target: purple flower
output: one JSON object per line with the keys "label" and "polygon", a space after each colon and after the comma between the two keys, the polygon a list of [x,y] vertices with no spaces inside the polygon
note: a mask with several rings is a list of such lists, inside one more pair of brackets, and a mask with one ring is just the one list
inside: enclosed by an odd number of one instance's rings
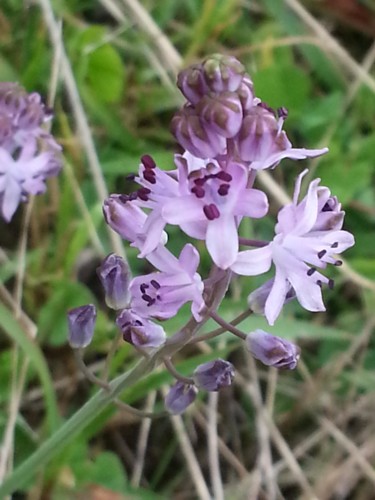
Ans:
{"label": "purple flower", "polygon": [[165,399],[165,404],[166,408],[170,413],[175,414],[180,414],[184,412],[189,405],[193,403],[196,397],[198,391],[194,385],[186,384],[178,380],[170,389]]}
{"label": "purple flower", "polygon": [[44,106],[38,94],[27,94],[24,89],[17,84],[2,82],[0,86],[0,213],[7,222],[11,220],[20,202],[27,201],[29,195],[42,194],[46,190],[45,182],[46,178],[57,175],[62,166],[60,154],[61,149],[52,136],[41,127],[43,123],[50,120],[52,115]]}
{"label": "purple flower", "polygon": [[110,254],[102,261],[101,265],[97,270],[100,280],[105,291],[105,298],[107,306],[115,310],[119,310],[124,308],[128,305],[130,297],[129,296],[129,291],[130,271],[128,265],[121,257],[114,254]]}
{"label": "purple flower", "polygon": [[286,340],[276,336],[274,336],[262,330],[258,329],[248,334],[245,341],[247,348],[254,357],[266,365],[281,369],[295,369],[300,355],[300,350],[298,346]]}
{"label": "purple flower", "polygon": [[279,112],[279,118],[276,118],[274,111],[258,100],[258,103],[248,108],[244,116],[240,130],[235,140],[237,144],[238,154],[241,160],[249,162],[252,169],[259,170],[274,167],[284,158],[297,159],[302,159],[319,156],[327,152],[327,148],[310,150],[302,148],[293,148],[291,143],[282,127],[286,117],[284,110]]}
{"label": "purple flower", "polygon": [[161,346],[165,342],[166,336],[164,329],[161,326],[154,323],[148,319],[140,316],[130,309],[125,309],[116,317],[116,323],[123,334],[123,339],[127,342],[138,347],[149,347],[153,348]]}
{"label": "purple flower", "polygon": [[239,246],[237,228],[242,217],[247,216],[255,218],[263,217],[267,213],[268,203],[266,195],[261,191],[247,187],[248,181],[248,173],[246,168],[239,164],[232,162],[227,165],[225,170],[220,168],[217,163],[208,163],[206,169],[194,172],[190,176],[186,175],[189,170],[186,157],[177,158],[180,185],[185,185],[185,191],[179,196],[165,202],[162,211],[163,218],[169,223],[178,225],[190,236],[200,239],[205,239],[207,248],[215,264],[222,269],[226,269],[236,260]]}
{"label": "purple flower", "polygon": [[204,287],[200,275],[196,272],[199,264],[199,255],[197,251],[191,244],[186,244],[182,250],[178,259],[171,254],[165,247],[160,247],[146,257],[160,271],[143,276],[136,277],[130,282],[131,306],[133,310],[142,316],[160,319],[167,319],[176,315],[181,306],[187,302],[192,301],[192,313],[199,322],[205,304],[202,295]]}
{"label": "purple flower", "polygon": [[219,359],[199,365],[194,371],[193,377],[196,384],[199,388],[208,391],[217,391],[222,388],[231,385],[234,377],[234,368],[231,363],[222,359]]}
{"label": "purple flower", "polygon": [[321,289],[323,282],[332,288],[334,282],[317,271],[317,267],[326,268],[327,264],[341,265],[341,261],[337,260],[335,255],[354,245],[354,239],[351,233],[341,230],[343,219],[341,208],[336,199],[331,197],[328,189],[324,187],[319,187],[320,178],[310,182],[307,194],[302,201],[298,203],[301,181],[307,170],[297,178],[294,194],[293,202],[280,210],[275,230],[276,234],[273,241],[266,247],[240,252],[236,261],[230,268],[235,272],[242,275],[257,275],[267,271],[273,261],[275,268],[275,276],[267,298],[265,302],[265,315],[268,321],[272,325],[278,316],[287,297],[293,289],[300,304],[309,311],[324,311],[325,307],[322,298]]}
{"label": "purple flower", "polygon": [[71,309],[68,313],[69,343],[73,348],[84,348],[90,344],[93,337],[96,318],[96,310],[94,305],[90,304]]}

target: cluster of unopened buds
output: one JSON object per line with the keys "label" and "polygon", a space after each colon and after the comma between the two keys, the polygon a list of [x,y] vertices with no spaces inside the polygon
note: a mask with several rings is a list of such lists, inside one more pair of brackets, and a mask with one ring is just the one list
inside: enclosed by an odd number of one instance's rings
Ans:
{"label": "cluster of unopened buds", "polygon": [[0,82],[0,214],[7,223],[11,220],[20,202],[27,201],[29,196],[44,193],[46,187],[44,182],[47,178],[58,174],[62,165],[60,152],[61,148],[45,127],[52,117],[51,111],[42,103],[40,95],[36,93],[28,94],[18,83]]}
{"label": "cluster of unopened buds", "polygon": [[[342,263],[336,256],[354,244],[354,236],[342,229],[344,214],[340,204],[327,187],[319,186],[320,178],[311,181],[304,196],[300,196],[301,184],[307,170],[298,175],[292,201],[279,211],[273,239],[269,241],[240,238],[239,227],[243,219],[264,218],[268,211],[268,199],[264,192],[253,187],[258,170],[275,169],[283,158],[297,160],[319,156],[327,152],[327,148],[313,150],[294,148],[282,127],[288,114],[284,107],[274,111],[253,94],[253,83],[241,63],[233,57],[215,55],[179,73],[178,86],[187,102],[172,120],[172,131],[184,152],[174,156],[175,170],[162,170],[149,155],[142,156],[138,174],[131,179],[139,184],[139,189],[129,195],[114,194],[105,200],[103,208],[107,224],[139,251],[139,257],[147,260],[155,269],[153,273],[131,279],[128,267],[121,257],[111,254],[103,262],[98,271],[105,292],[107,305],[117,312],[117,324],[125,340],[146,355],[161,359],[177,380],[165,399],[166,407],[171,413],[181,413],[195,398],[198,389],[215,391],[232,383],[234,372],[231,362],[219,359],[198,366],[190,377],[179,376],[171,361],[172,356],[186,344],[209,336],[196,334],[207,319],[212,318],[225,330],[241,338],[252,355],[266,365],[284,369],[296,368],[300,350],[293,343],[260,330],[246,334],[235,326],[239,321],[226,322],[217,312],[233,275],[257,276],[274,268],[274,276],[248,296],[249,313],[263,314],[269,324],[273,325],[286,302],[295,299],[308,311],[325,311],[322,295],[323,285],[333,287],[333,281],[319,271],[329,264],[338,266]],[[167,249],[166,224],[177,225],[189,237],[204,241],[212,262],[211,272],[204,280],[198,272],[200,257],[194,244],[185,244],[178,258]],[[94,306],[87,304],[69,312],[70,341],[74,348],[86,347],[92,338],[96,314]],[[174,335],[167,337],[161,322],[175,316],[186,302],[191,303],[192,319]]]}

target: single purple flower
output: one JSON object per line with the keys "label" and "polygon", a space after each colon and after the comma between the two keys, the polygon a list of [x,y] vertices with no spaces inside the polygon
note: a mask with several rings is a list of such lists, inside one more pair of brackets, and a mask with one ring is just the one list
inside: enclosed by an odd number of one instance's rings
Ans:
{"label": "single purple flower", "polygon": [[257,104],[250,107],[246,112],[243,119],[240,131],[235,139],[237,145],[239,158],[243,161],[251,162],[250,165],[251,169],[260,170],[274,167],[284,158],[288,158],[296,160],[319,156],[327,152],[327,148],[310,150],[302,148],[293,148],[286,134],[282,129],[286,114],[282,112],[280,117],[276,117],[274,111],[258,100]]}
{"label": "single purple flower", "polygon": [[94,305],[90,304],[75,308],[68,311],[69,343],[74,348],[84,348],[90,344],[93,337],[96,318],[96,309]]}
{"label": "single purple flower", "polygon": [[240,252],[236,261],[230,268],[235,272],[242,275],[257,275],[269,270],[273,261],[275,268],[275,275],[273,283],[265,303],[265,315],[270,325],[275,322],[292,287],[300,304],[309,311],[324,311],[325,307],[322,298],[322,283],[333,287],[333,281],[329,279],[317,271],[317,267],[326,268],[327,264],[340,265],[341,261],[336,259],[335,254],[339,254],[354,245],[354,238],[351,233],[341,230],[343,219],[341,208],[336,199],[331,197],[328,188],[319,187],[320,179],[316,179],[310,183],[307,194],[302,201],[298,202],[302,178],[306,174],[307,169],[297,177],[293,202],[280,210],[278,217],[278,222],[275,229],[276,235],[270,244],[262,248]]}
{"label": "single purple flower", "polygon": [[248,334],[246,338],[246,346],[247,348],[253,356],[267,366],[272,366],[279,369],[295,369],[300,355],[300,350],[298,346],[286,340],[276,336],[274,336],[262,330],[258,329]]}
{"label": "single purple flower", "polygon": [[170,389],[165,399],[165,404],[166,408],[170,413],[175,414],[180,414],[184,412],[189,405],[193,403],[196,397],[198,391],[194,385],[186,384],[178,380]]}
{"label": "single purple flower", "polygon": [[217,391],[220,389],[231,385],[235,374],[233,365],[229,362],[222,359],[219,359],[199,365],[194,371],[193,377],[196,384],[199,388],[208,391]]}
{"label": "single purple flower", "polygon": [[113,254],[109,254],[102,262],[97,271],[99,277],[105,292],[105,298],[107,306],[115,310],[119,310],[127,307],[130,299],[129,289],[130,275],[129,265],[120,256]]}
{"label": "single purple flower", "polygon": [[268,200],[264,193],[256,189],[248,188],[248,172],[246,168],[238,163],[232,162],[227,164],[225,170],[218,167],[218,164],[208,163],[206,169],[194,172],[189,176],[186,158],[179,157],[178,164],[180,186],[185,184],[185,193],[164,203],[162,214],[163,218],[169,223],[178,225],[190,236],[200,239],[205,239],[207,248],[215,264],[222,269],[226,269],[236,260],[239,246],[237,229],[242,216],[257,218],[263,217],[268,211]]}
{"label": "single purple flower", "polygon": [[131,308],[141,316],[159,319],[167,319],[175,316],[182,305],[190,301],[192,302],[192,313],[197,320],[201,320],[201,313],[205,305],[202,295],[204,286],[200,276],[196,271],[199,264],[199,254],[192,244],[186,244],[182,250],[178,259],[163,246],[148,255],[147,259],[161,271],[134,278],[130,283],[131,301]]}
{"label": "single purple flower", "polygon": [[166,334],[163,328],[148,319],[141,316],[129,309],[125,309],[120,312],[116,319],[116,323],[123,334],[123,339],[127,342],[137,347],[146,347],[155,348],[164,344],[166,338]]}

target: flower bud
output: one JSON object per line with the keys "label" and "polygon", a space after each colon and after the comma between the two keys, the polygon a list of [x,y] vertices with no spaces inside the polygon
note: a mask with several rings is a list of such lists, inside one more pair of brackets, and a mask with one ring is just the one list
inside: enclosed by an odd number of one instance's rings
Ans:
{"label": "flower bud", "polygon": [[238,135],[238,150],[240,158],[245,161],[261,161],[266,159],[273,154],[290,148],[290,143],[285,133],[280,130],[280,125],[279,121],[275,116],[273,112],[262,103],[255,106],[251,107],[244,116],[241,128]]}
{"label": "flower bud", "polygon": [[198,158],[214,158],[220,154],[224,154],[226,149],[226,139],[221,135],[219,135],[211,125],[205,125],[196,111],[192,106],[186,104],[180,111],[176,113],[171,122],[171,129],[176,139],[182,147]]}
{"label": "flower bud", "polygon": [[177,85],[180,90],[185,97],[191,104],[195,105],[203,96],[207,94],[209,90],[204,80],[202,70],[202,64],[195,64],[183,70],[178,74],[177,81]]}
{"label": "flower bud", "polygon": [[112,194],[104,201],[103,208],[104,217],[107,224],[124,239],[133,243],[136,239],[138,234],[141,233],[142,229],[147,217],[145,213],[141,209],[130,202],[126,195]]}
{"label": "flower bud", "polygon": [[296,368],[298,360],[300,356],[300,350],[298,346],[286,340],[258,329],[248,334],[246,341],[247,348],[255,358],[259,360],[266,365],[281,369],[292,369]]}
{"label": "flower bud", "polygon": [[94,305],[90,304],[71,309],[68,313],[69,343],[73,348],[84,348],[90,344],[93,337],[96,318],[96,309]]}
{"label": "flower bud", "polygon": [[123,333],[123,339],[127,342],[138,347],[158,347],[165,343],[166,334],[163,328],[149,320],[140,316],[129,309],[125,309],[117,316],[116,321],[117,325]]}
{"label": "flower bud", "polygon": [[173,414],[180,414],[185,411],[188,406],[193,403],[196,398],[197,393],[197,389],[194,385],[186,384],[178,380],[170,389],[165,399],[165,406],[168,411]]}
{"label": "flower bud", "polygon": [[128,265],[121,257],[114,254],[109,254],[102,262],[97,271],[100,280],[105,291],[105,298],[107,306],[115,310],[125,309],[129,302],[129,289],[130,271]]}
{"label": "flower bud", "polygon": [[234,376],[234,368],[231,363],[222,359],[218,359],[199,365],[195,370],[193,376],[195,382],[198,387],[207,391],[217,391],[223,387],[231,386]]}
{"label": "flower bud", "polygon": [[220,54],[214,54],[202,62],[204,79],[210,91],[216,93],[228,91],[233,92],[239,88],[245,71],[245,69],[241,62],[234,57]]}
{"label": "flower bud", "polygon": [[328,231],[339,230],[342,228],[345,212],[341,209],[341,205],[338,201],[337,197],[331,195],[330,190],[325,187],[318,187],[318,212],[317,219],[311,231]]}
{"label": "flower bud", "polygon": [[225,137],[230,138],[236,135],[241,127],[243,114],[239,96],[233,92],[226,92],[219,94],[207,95],[197,104],[196,109],[197,113],[203,121],[205,127],[210,127],[213,132]]}

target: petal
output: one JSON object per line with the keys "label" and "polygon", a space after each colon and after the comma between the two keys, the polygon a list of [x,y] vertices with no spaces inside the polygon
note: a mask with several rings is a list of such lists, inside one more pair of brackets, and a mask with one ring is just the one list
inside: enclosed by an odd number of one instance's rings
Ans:
{"label": "petal", "polygon": [[234,211],[236,215],[253,217],[254,218],[260,218],[266,215],[269,206],[267,197],[264,192],[257,189],[246,189],[241,192],[241,196],[238,198],[236,206]]}
{"label": "petal", "polygon": [[273,154],[267,157],[265,160],[255,161],[251,163],[251,168],[257,170],[261,170],[269,168],[279,163],[282,159],[287,158],[295,160],[298,160],[320,156],[328,152],[328,148],[316,149],[290,148]]}
{"label": "petal", "polygon": [[267,321],[272,326],[279,315],[283,306],[285,302],[286,297],[290,287],[287,277],[283,271],[276,268],[276,270],[273,285],[270,292],[265,304],[265,314]]}
{"label": "petal", "polygon": [[186,195],[179,198],[174,198],[164,203],[162,210],[162,217],[169,223],[178,225],[187,222],[192,222],[196,220],[204,220],[205,216],[203,210],[203,204],[193,195]]}
{"label": "petal", "polygon": [[200,258],[199,259],[199,254],[196,248],[191,244],[186,244],[183,248],[178,259],[181,266],[189,275],[189,276],[193,277],[198,267]]}
{"label": "petal", "polygon": [[260,248],[239,252],[236,260],[231,266],[231,270],[240,275],[253,276],[261,274],[268,271],[270,269],[272,261],[271,256],[272,254],[270,244],[265,247]]}
{"label": "petal", "polygon": [[19,183],[11,177],[9,175],[6,184],[5,190],[2,197],[2,213],[5,220],[9,222],[13,216],[21,200],[21,196],[22,192]]}
{"label": "petal", "polygon": [[160,209],[154,209],[148,216],[142,228],[142,234],[145,235],[145,239],[140,248],[141,252],[139,255],[140,258],[144,258],[148,254],[157,248],[160,243],[163,233],[164,228],[167,222],[162,218]]}
{"label": "petal", "polygon": [[208,223],[206,239],[206,246],[215,264],[222,269],[226,269],[234,263],[238,254],[238,246],[239,248],[237,227],[233,216],[223,216]]}

